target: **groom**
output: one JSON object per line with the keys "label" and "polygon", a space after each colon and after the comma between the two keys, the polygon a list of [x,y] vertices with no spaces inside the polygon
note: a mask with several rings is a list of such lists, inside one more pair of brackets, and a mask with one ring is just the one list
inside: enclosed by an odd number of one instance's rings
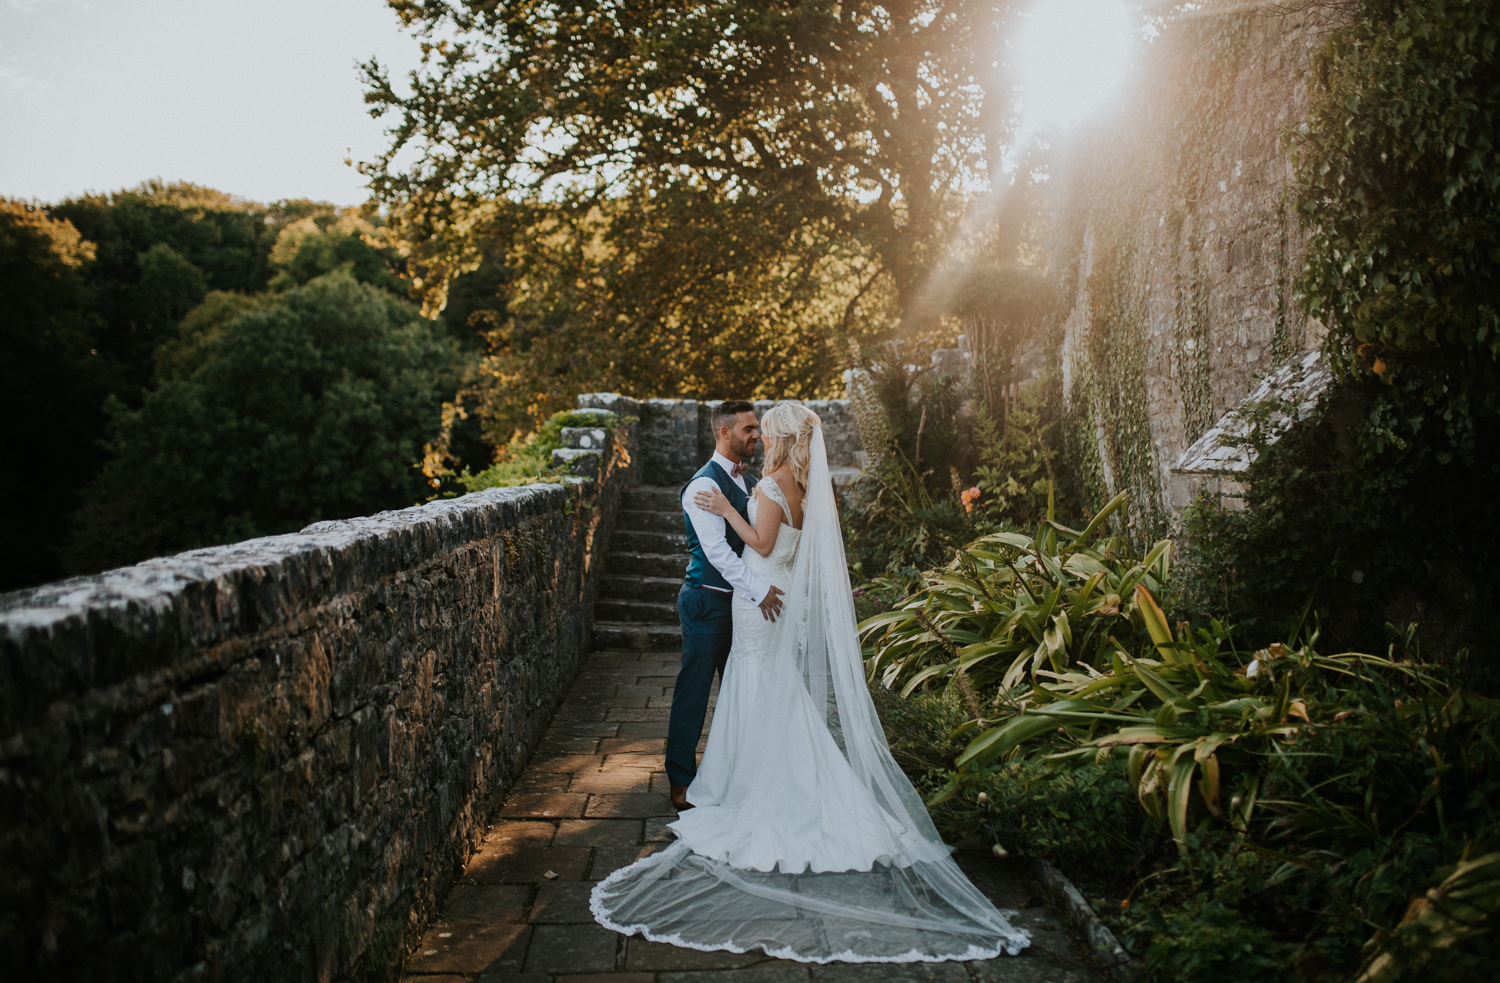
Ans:
{"label": "groom", "polygon": [[689,563],[677,603],[682,635],[682,659],[672,698],[666,752],[666,767],[673,806],[681,812],[692,807],[685,794],[697,770],[697,750],[715,672],[722,678],[732,641],[731,596],[738,590],[758,605],[764,618],[774,621],[781,608],[780,591],[749,572],[742,558],[745,543],[724,518],[698,508],[693,499],[697,492],[719,490],[743,517],[756,479],[744,473],[761,435],[751,402],[727,399],[712,408],[710,422],[715,440],[715,453],[682,490],[681,499],[688,540]]}

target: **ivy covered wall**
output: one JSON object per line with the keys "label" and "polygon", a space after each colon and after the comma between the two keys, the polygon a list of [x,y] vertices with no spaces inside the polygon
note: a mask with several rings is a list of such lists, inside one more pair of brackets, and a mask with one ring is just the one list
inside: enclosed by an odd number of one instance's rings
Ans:
{"label": "ivy covered wall", "polygon": [[1237,491],[1227,479],[1173,475],[1170,469],[1184,450],[1277,365],[1322,343],[1323,328],[1300,313],[1292,289],[1305,249],[1289,196],[1294,174],[1284,135],[1308,114],[1307,72],[1339,15],[1324,8],[1295,9],[1209,3],[1194,12],[1158,25],[1159,34],[1144,47],[1132,88],[1121,107],[1055,148],[1056,215],[1050,234],[1050,260],[1067,299],[1047,354],[1060,373],[1065,447],[1088,507],[1097,507],[1121,489],[1133,493],[1129,522],[1135,536],[1153,538],[1171,527],[1174,514],[1203,491]]}

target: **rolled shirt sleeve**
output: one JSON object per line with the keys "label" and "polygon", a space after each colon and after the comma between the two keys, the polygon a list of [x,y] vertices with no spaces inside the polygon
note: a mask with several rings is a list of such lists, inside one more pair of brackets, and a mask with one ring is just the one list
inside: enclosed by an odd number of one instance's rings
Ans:
{"label": "rolled shirt sleeve", "polygon": [[736,591],[750,598],[757,606],[769,591],[769,585],[750,572],[742,557],[736,555],[726,540],[727,520],[696,506],[694,496],[701,491],[718,491],[718,486],[709,477],[699,477],[690,482],[684,491],[681,501],[684,512],[688,515],[708,561]]}

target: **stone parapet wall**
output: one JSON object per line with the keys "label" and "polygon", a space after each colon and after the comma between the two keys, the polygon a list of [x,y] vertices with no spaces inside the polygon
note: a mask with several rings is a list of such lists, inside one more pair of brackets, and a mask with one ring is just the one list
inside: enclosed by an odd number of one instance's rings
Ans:
{"label": "stone parapet wall", "polygon": [[197,551],[0,597],[0,970],[9,979],[326,981],[391,979],[543,730],[588,647],[592,606],[625,472],[614,450],[595,481],[491,490],[372,517],[314,524],[302,532]]}

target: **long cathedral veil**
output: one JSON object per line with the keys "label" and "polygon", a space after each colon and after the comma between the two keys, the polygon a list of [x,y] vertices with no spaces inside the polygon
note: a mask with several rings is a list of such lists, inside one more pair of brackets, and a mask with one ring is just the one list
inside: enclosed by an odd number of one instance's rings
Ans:
{"label": "long cathedral veil", "polygon": [[[743,952],[761,948],[770,956],[806,962],[906,962],[988,958],[1021,950],[1029,941],[970,883],[951,858],[916,791],[892,757],[865,682],[848,571],[822,429],[814,427],[803,527],[792,578],[770,645],[767,683],[756,693],[771,736],[787,707],[811,699],[811,717],[819,719],[847,762],[837,781],[847,783],[852,770],[855,797],[876,812],[895,847],[853,869],[833,871],[740,868],[693,852],[685,840],[612,874],[593,889],[590,906],[598,922],[616,931],[696,949]],[[769,740],[755,752],[764,795],[773,795],[778,774],[796,765],[784,756],[801,754],[795,740]],[[788,837],[806,831],[818,814],[798,815],[800,800],[782,802],[766,822],[786,822]]]}

